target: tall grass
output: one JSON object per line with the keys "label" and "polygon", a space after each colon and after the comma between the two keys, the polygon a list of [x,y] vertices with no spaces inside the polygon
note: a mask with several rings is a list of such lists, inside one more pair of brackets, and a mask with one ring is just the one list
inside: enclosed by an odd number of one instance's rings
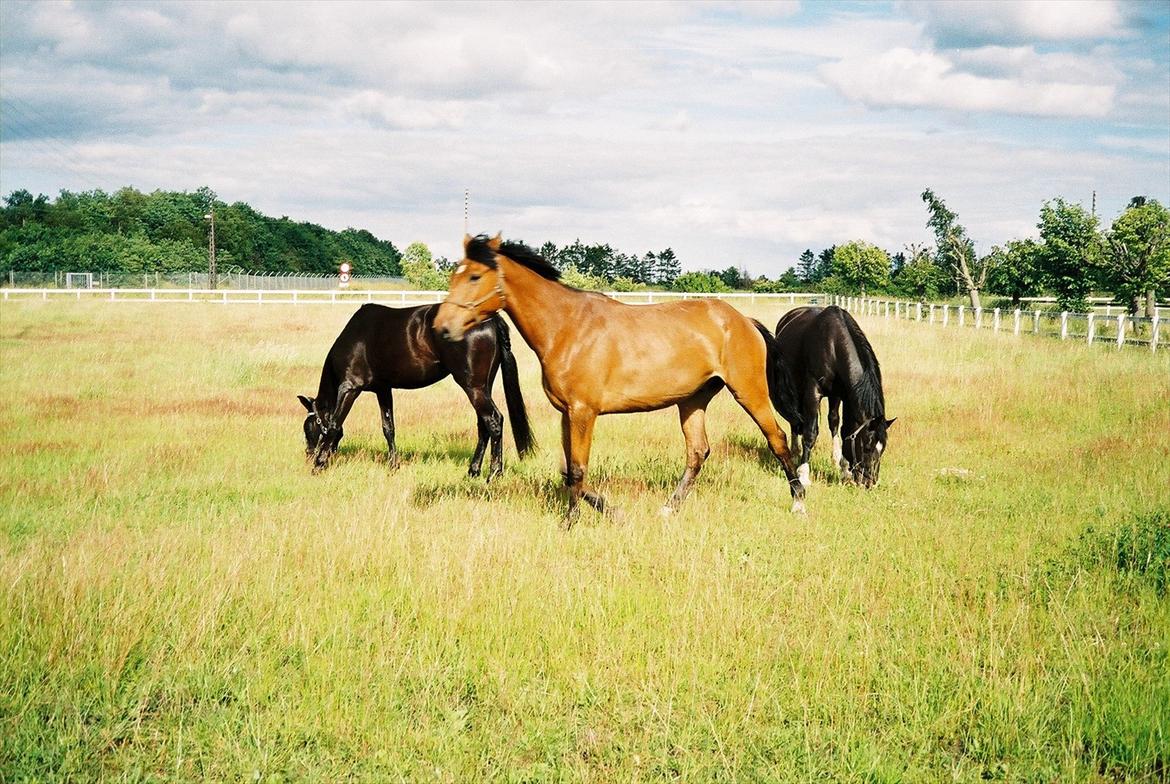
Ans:
{"label": "tall grass", "polygon": [[[723,394],[710,406],[711,457],[682,513],[664,522],[655,514],[682,469],[682,440],[674,411],[599,419],[589,479],[626,511],[621,525],[587,512],[570,534],[559,530],[558,419],[541,393],[536,359],[515,340],[540,451],[488,486],[464,476],[476,432],[473,412],[454,382],[395,395],[402,468],[388,470],[374,400],[358,400],[335,465],[313,478],[304,461],[297,393],[313,393],[323,355],[350,312],[340,307],[10,303],[0,309],[0,780],[805,781],[1161,781],[1170,767],[1170,603],[1154,572],[1126,567],[1113,555],[1138,520],[1155,553],[1170,500],[1170,357],[862,318],[881,359],[893,429],[879,489],[867,492],[832,481],[826,437],[816,452],[807,519],[787,513],[787,489],[750,420]],[[751,314],[773,324],[780,311],[761,308]]]}

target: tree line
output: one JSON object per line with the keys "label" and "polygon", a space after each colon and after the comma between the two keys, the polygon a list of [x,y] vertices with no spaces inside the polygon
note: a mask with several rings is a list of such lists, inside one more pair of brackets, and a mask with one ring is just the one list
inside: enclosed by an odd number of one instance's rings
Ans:
{"label": "tree line", "polygon": [[795,266],[800,285],[836,293],[890,293],[926,299],[942,296],[968,296],[972,307],[981,307],[983,293],[1009,297],[1016,306],[1023,297],[1054,294],[1061,309],[1080,311],[1088,309],[1087,297],[1095,290],[1110,292],[1134,314],[1144,310],[1147,316],[1154,315],[1156,298],[1170,296],[1170,211],[1153,199],[1137,196],[1106,229],[1097,216],[1080,205],[1057,198],[1043,204],[1037,224],[1039,239],[1011,239],[980,257],[957,215],[929,188],[921,196],[927,210],[927,224],[936,238],[933,246],[911,244],[893,255],[861,239],[823,250],[818,254],[806,249]]}
{"label": "tree line", "polygon": [[400,253],[394,245],[362,229],[330,230],[315,224],[265,216],[243,202],[225,204],[208,187],[189,192],[156,191],[146,194],[127,186],[111,194],[100,190],[78,192],[62,191],[55,200],[20,189],[7,195],[0,210],[0,269],[19,271],[82,271],[120,273],[207,271],[208,263],[209,214],[214,210],[217,265],[222,271],[237,267],[251,271],[333,273],[346,260],[363,274],[400,275]]}
{"label": "tree line", "polygon": [[[942,296],[965,296],[978,308],[984,293],[1019,299],[1045,293],[1055,294],[1061,309],[1084,310],[1092,290],[1109,291],[1135,313],[1143,309],[1152,314],[1156,298],[1170,295],[1170,212],[1155,200],[1136,196],[1107,229],[1081,205],[1057,198],[1043,204],[1038,221],[1039,239],[1012,239],[979,256],[965,227],[937,194],[927,188],[921,195],[934,245],[912,244],[893,254],[861,239],[830,246],[816,253],[806,248],[792,268],[773,280],[734,266],[685,272],[673,249],[627,254],[605,243],[541,244],[540,253],[561,271],[564,282],[580,288],[626,290],[654,287],[694,292],[821,290],[833,293],[883,293],[927,299]],[[54,200],[19,189],[6,196],[0,209],[0,269],[19,271],[168,272],[206,271],[209,213],[215,213],[217,258],[221,267],[273,272],[335,273],[341,262],[349,262],[359,275],[402,275],[424,289],[444,288],[451,265],[445,258],[435,258],[423,243],[413,243],[401,254],[393,243],[361,229],[330,230],[315,224],[265,216],[244,203],[224,204],[208,187],[189,192],[155,191],[147,195],[127,186],[109,195],[103,191],[63,192]]]}

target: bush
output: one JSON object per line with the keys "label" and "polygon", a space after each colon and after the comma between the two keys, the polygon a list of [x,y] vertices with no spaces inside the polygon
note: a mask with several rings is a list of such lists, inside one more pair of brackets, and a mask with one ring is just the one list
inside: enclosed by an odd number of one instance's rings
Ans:
{"label": "bush", "polygon": [[731,288],[720,278],[712,273],[694,272],[688,272],[676,278],[671,288],[676,291],[700,293],[721,293],[730,292]]}

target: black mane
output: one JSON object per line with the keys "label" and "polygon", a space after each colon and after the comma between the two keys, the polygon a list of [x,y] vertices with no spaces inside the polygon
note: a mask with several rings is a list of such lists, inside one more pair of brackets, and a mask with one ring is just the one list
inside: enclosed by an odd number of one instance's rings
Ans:
{"label": "black mane", "polygon": [[842,309],[841,314],[852,339],[863,369],[862,377],[853,385],[858,398],[858,402],[867,415],[884,418],[884,400],[880,364],[867,338],[851,315]]}
{"label": "black mane", "polygon": [[523,243],[511,241],[503,242],[497,251],[493,251],[489,244],[489,238],[485,235],[478,235],[467,242],[465,253],[467,259],[483,264],[494,269],[497,265],[495,255],[502,255],[532,270],[543,277],[552,280],[559,280],[560,272],[537,252]]}

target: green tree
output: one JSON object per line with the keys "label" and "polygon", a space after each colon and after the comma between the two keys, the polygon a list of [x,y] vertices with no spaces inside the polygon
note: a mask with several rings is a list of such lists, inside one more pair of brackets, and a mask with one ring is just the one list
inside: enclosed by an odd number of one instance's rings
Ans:
{"label": "green tree", "polygon": [[912,244],[907,246],[908,258],[902,253],[905,260],[897,270],[893,282],[897,289],[910,296],[921,299],[929,299],[937,297],[942,286],[946,281],[946,274],[935,264],[932,250],[924,245]]}
{"label": "green tree", "polygon": [[561,270],[561,282],[570,287],[583,290],[600,291],[607,287],[607,282],[603,277],[583,271],[571,262]]}
{"label": "green tree", "polygon": [[413,285],[422,290],[443,290],[447,288],[450,279],[438,270],[433,260],[431,252],[423,242],[415,242],[408,245],[401,258],[400,264],[404,277]]}
{"label": "green tree", "polygon": [[671,287],[681,273],[681,264],[671,247],[668,247],[656,254],[652,283],[664,286]]}
{"label": "green tree", "polygon": [[1140,308],[1140,302],[1144,295],[1146,316],[1152,318],[1156,313],[1156,292],[1170,285],[1170,211],[1155,200],[1135,196],[1127,208],[1113,223],[1107,238],[1107,248],[1102,262],[1104,282],[1128,307],[1131,314],[1136,314]]}
{"label": "green tree", "polygon": [[994,246],[982,262],[988,270],[987,286],[990,292],[1011,297],[1012,305],[1018,307],[1022,298],[1038,294],[1041,289],[1041,274],[1039,266],[1040,247],[1033,239],[1010,240],[1004,247]]}
{"label": "green tree", "polygon": [[868,242],[858,240],[836,247],[833,258],[833,274],[849,289],[865,293],[889,286],[890,258],[885,251]]}
{"label": "green tree", "polygon": [[714,272],[689,272],[678,276],[673,282],[672,287],[675,291],[702,293],[721,293],[730,292],[731,288]]}
{"label": "green tree", "polygon": [[1098,220],[1081,205],[1068,203],[1060,197],[1043,204],[1038,225],[1042,242],[1036,257],[1042,280],[1047,288],[1053,291],[1062,310],[1086,311],[1088,307],[1087,297],[1092,288],[1094,273],[1100,262],[1102,243],[1098,230]]}
{"label": "green tree", "polygon": [[809,249],[805,249],[799,257],[796,267],[796,274],[803,283],[812,283],[816,270],[816,255]]}
{"label": "green tree", "polygon": [[969,295],[972,307],[981,308],[980,293],[987,278],[987,269],[979,263],[975,255],[974,246],[965,229],[957,222],[957,214],[948,209],[943,201],[928,188],[920,196],[928,207],[929,216],[926,225],[934,231],[936,239],[936,261],[939,266],[952,274],[961,290]]}

